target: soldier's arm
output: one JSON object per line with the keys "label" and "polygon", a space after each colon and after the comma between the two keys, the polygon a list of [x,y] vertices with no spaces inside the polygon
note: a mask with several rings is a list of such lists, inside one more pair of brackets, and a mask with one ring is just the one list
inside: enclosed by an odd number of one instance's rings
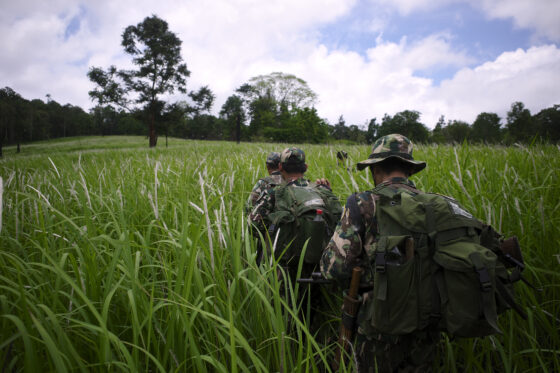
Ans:
{"label": "soldier's arm", "polygon": [[264,220],[272,211],[274,207],[274,196],[273,189],[264,189],[261,193],[257,199],[255,204],[253,208],[248,217],[249,223],[256,227],[259,231],[264,232],[266,231],[265,221]]}
{"label": "soldier's arm", "polygon": [[258,200],[262,192],[264,191],[265,187],[265,182],[261,179],[259,179],[254,186],[251,191],[246,203],[246,212],[248,215],[252,211]]}
{"label": "soldier's arm", "polygon": [[[372,213],[366,214],[361,214],[358,222],[354,214],[351,213],[350,202],[347,201],[340,221],[328,245],[325,249],[321,261],[321,271],[324,277],[342,282],[350,279],[352,270],[356,265],[365,268],[369,265],[368,257],[364,248],[364,237],[365,227],[372,226]],[[363,211],[365,203],[361,203],[360,210]],[[368,232],[365,236],[370,235]],[[369,241],[366,237],[365,241]],[[354,215],[354,220],[351,216]]]}

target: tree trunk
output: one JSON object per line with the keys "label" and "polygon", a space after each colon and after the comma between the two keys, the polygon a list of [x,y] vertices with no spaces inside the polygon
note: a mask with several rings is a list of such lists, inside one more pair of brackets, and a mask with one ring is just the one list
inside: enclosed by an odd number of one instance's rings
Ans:
{"label": "tree trunk", "polygon": [[239,113],[236,118],[236,140],[238,145],[240,142],[240,137],[241,123],[241,119]]}
{"label": "tree trunk", "polygon": [[151,148],[156,146],[157,142],[155,127],[155,124],[154,115],[152,112],[150,115],[149,134],[149,147]]}
{"label": "tree trunk", "polygon": [[20,143],[18,142],[17,144],[17,148],[16,153],[20,153]]}
{"label": "tree trunk", "polygon": [[166,149],[168,146],[168,135],[166,132],[165,136],[166,142]]}

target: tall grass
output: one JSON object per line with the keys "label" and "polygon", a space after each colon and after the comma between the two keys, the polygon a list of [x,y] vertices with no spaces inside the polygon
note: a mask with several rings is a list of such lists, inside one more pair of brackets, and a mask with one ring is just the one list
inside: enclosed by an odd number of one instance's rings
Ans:
{"label": "tall grass", "polygon": [[[9,154],[0,164],[0,176],[4,183],[0,258],[0,359],[3,371],[176,371],[219,372],[320,371],[333,356],[335,338],[326,339],[336,331],[338,298],[330,298],[332,305],[322,316],[323,323],[317,335],[306,320],[298,321],[293,303],[280,296],[275,265],[255,266],[255,244],[248,232],[242,207],[255,180],[262,175],[266,153],[284,146],[272,144],[240,144],[171,140],[169,148],[146,149],[144,139],[115,137],[42,144],[25,149],[18,155]],[[419,188],[456,197],[466,208],[507,234],[519,236],[527,263],[526,278],[543,290],[538,292],[519,284],[517,297],[530,316],[526,322],[511,312],[499,318],[504,334],[483,339],[445,341],[440,344],[438,371],[560,371],[560,297],[559,264],[554,255],[560,254],[559,149],[551,146],[509,147],[459,146],[427,146],[418,148],[414,157],[428,161],[428,168],[413,178]],[[337,166],[334,147],[305,145],[311,179],[325,175],[331,180],[335,193],[344,199],[352,192],[371,188],[371,175]],[[368,146],[345,147],[352,161],[368,158]],[[296,299],[301,288],[294,284],[287,298]]]}

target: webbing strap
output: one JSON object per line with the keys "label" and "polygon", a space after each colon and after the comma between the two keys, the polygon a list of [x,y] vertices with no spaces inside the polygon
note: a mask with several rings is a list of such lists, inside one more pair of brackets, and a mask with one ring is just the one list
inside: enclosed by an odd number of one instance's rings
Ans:
{"label": "webbing strap", "polygon": [[492,306],[495,302],[495,294],[489,273],[482,260],[480,253],[474,252],[469,255],[469,258],[472,262],[478,275],[481,289],[481,296],[483,312],[487,322],[498,334],[502,334],[502,333],[497,324],[497,314]]}
{"label": "webbing strap", "polygon": [[436,246],[437,233],[435,229],[434,212],[432,204],[424,204],[425,212],[425,222],[427,233],[429,253],[431,258],[434,255]]}
{"label": "webbing strap", "polygon": [[386,300],[387,294],[387,283],[386,266],[385,251],[377,251],[375,258],[375,272],[379,274],[376,279],[378,288],[378,290],[376,298],[379,300]]}
{"label": "webbing strap", "polygon": [[441,316],[441,304],[446,304],[443,300],[444,296],[447,301],[447,295],[444,289],[445,285],[443,281],[443,277],[441,268],[439,268],[431,275],[432,289],[432,297],[431,302],[432,304],[430,318],[430,324],[437,324]]}

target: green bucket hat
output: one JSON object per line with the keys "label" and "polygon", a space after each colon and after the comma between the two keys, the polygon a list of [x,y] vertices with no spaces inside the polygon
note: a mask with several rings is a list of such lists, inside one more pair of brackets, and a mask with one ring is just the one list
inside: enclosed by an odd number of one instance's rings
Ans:
{"label": "green bucket hat", "polygon": [[426,167],[426,162],[422,161],[415,161],[412,156],[413,150],[413,143],[405,136],[398,134],[391,134],[379,138],[373,145],[372,152],[367,160],[362,161],[357,164],[357,169],[360,170],[380,163],[389,158],[397,158],[410,165],[411,165],[411,174],[417,173]]}

